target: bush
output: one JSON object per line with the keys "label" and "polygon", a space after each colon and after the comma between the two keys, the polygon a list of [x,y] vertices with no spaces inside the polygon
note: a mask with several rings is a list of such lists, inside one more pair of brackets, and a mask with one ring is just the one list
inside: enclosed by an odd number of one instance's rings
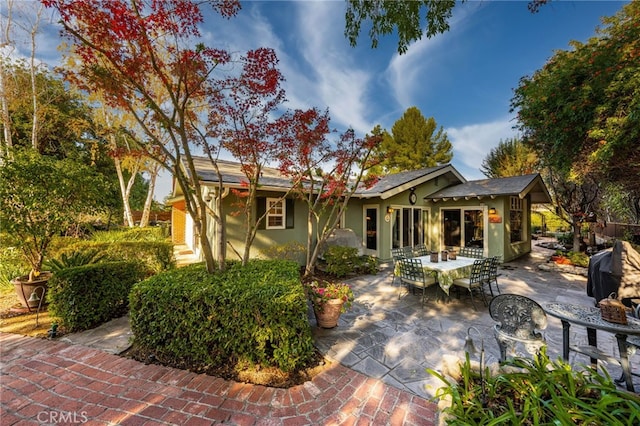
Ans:
{"label": "bush", "polygon": [[427,371],[447,384],[436,392],[437,398],[450,400],[452,405],[442,411],[449,417],[446,424],[480,425],[497,424],[547,424],[630,425],[640,423],[640,399],[637,395],[618,389],[605,370],[603,376],[590,366],[577,372],[567,363],[561,360],[551,362],[544,349],[533,359],[515,358],[505,363],[511,370],[491,376],[486,368],[483,381],[479,372],[471,369],[469,356],[461,367],[461,379],[452,383],[439,373],[431,369]]}
{"label": "bush", "polygon": [[11,287],[10,281],[16,277],[24,275],[29,271],[30,267],[23,255],[17,248],[11,247],[0,247],[0,288],[6,287],[9,288]]}
{"label": "bush", "polygon": [[128,308],[128,295],[134,284],[144,278],[144,266],[138,262],[106,262],[101,263],[63,269],[53,275],[49,282],[50,310],[54,316],[60,318],[63,326],[69,331],[86,330],[117,317],[124,315]]}
{"label": "bush", "polygon": [[56,253],[56,257],[68,256],[75,252],[92,252],[97,250],[110,261],[141,261],[145,265],[147,275],[155,274],[175,267],[175,261],[172,243],[165,241],[159,242],[145,241],[133,242],[135,241],[112,242],[79,241],[75,244],[68,246]]}
{"label": "bush", "polygon": [[166,241],[166,237],[161,227],[149,227],[141,228],[138,227],[134,228],[125,228],[117,230],[105,231],[98,231],[93,234],[90,241],[101,242],[129,242],[136,241],[159,242]]}
{"label": "bush", "polygon": [[130,296],[131,323],[137,349],[154,354],[160,362],[176,366],[185,365],[194,370],[201,370],[209,366],[217,367],[231,363],[247,363],[263,366],[275,366],[285,371],[291,371],[304,366],[312,359],[314,352],[312,337],[307,315],[308,307],[297,264],[289,261],[275,260],[252,260],[244,267],[239,263],[230,263],[226,271],[209,275],[203,265],[192,265],[154,276],[136,285]]}
{"label": "bush", "polygon": [[327,264],[327,273],[340,278],[352,274],[374,274],[378,272],[378,262],[376,258],[372,256],[359,256],[357,249],[353,247],[337,246],[330,246],[323,255]]}
{"label": "bush", "polygon": [[295,241],[291,241],[286,243],[272,246],[261,251],[261,255],[269,259],[278,259],[294,261],[301,265],[304,265],[306,261],[306,249],[304,245]]}

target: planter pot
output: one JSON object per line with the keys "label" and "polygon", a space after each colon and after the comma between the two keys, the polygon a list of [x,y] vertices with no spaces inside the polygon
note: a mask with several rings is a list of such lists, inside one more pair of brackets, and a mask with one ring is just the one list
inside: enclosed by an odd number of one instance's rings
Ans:
{"label": "planter pot", "polygon": [[[38,308],[40,301],[39,299],[46,297],[46,293],[48,289],[48,281],[51,277],[51,273],[42,273],[38,279],[33,281],[29,281],[27,276],[23,276],[15,278],[11,282],[14,286],[18,298],[23,307],[31,309],[32,308]],[[30,302],[29,301],[33,292],[36,292],[38,299]],[[43,300],[41,306],[45,305],[47,301]]]}
{"label": "planter pot", "polygon": [[336,327],[339,319],[344,302],[342,299],[331,299],[325,303],[322,307],[317,307],[317,302],[314,306],[314,312],[318,326],[322,328],[332,328]]}

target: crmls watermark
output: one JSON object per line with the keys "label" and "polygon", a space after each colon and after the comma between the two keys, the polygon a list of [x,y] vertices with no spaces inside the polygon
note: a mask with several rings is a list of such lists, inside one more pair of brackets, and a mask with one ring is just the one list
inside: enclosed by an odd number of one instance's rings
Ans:
{"label": "crmls watermark", "polygon": [[88,420],[87,412],[83,411],[79,412],[73,411],[40,411],[37,416],[37,420],[39,424],[47,425],[68,424],[79,424],[86,423]]}

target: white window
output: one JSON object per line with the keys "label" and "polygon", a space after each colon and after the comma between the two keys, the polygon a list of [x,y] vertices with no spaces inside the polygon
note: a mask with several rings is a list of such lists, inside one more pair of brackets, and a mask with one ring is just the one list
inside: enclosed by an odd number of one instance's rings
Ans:
{"label": "white window", "polygon": [[285,229],[285,204],[282,199],[268,198],[266,199],[267,206],[266,229]]}

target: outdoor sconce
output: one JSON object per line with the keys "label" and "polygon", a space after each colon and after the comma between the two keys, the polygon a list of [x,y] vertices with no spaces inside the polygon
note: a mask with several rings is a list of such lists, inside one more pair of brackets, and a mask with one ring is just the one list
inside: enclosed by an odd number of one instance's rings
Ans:
{"label": "outdoor sconce", "polygon": [[391,214],[395,211],[394,210],[391,206],[387,206],[386,212],[387,214]]}
{"label": "outdoor sconce", "polygon": [[492,208],[489,208],[488,212],[490,215],[494,215],[498,212],[497,211],[495,208],[491,207]]}

